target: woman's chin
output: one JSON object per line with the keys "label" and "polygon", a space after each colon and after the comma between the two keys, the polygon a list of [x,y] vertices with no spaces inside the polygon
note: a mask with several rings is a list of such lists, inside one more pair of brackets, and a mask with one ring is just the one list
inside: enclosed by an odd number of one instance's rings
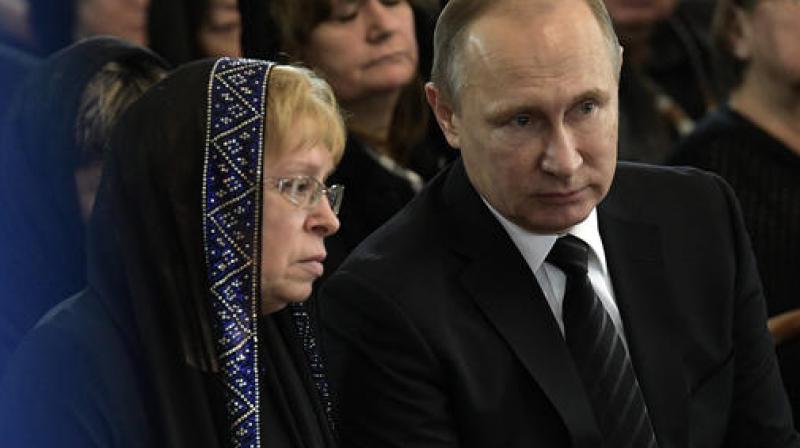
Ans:
{"label": "woman's chin", "polygon": [[288,304],[295,303],[300,303],[305,301],[310,297],[312,290],[312,282],[298,282],[290,286],[288,285],[272,292],[262,295],[262,301],[261,305],[262,315],[267,315],[284,309]]}

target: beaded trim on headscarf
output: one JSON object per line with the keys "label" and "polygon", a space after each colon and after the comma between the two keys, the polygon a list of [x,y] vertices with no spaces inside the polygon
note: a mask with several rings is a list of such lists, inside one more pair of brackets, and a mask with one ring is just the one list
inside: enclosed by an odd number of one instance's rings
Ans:
{"label": "beaded trim on headscarf", "polygon": [[221,58],[214,64],[209,81],[203,195],[204,232],[206,263],[214,331],[220,369],[219,376],[225,387],[226,410],[231,424],[228,438],[234,447],[260,447],[258,343],[260,236],[262,189],[263,143],[267,85],[272,63],[253,60]]}
{"label": "beaded trim on headscarf", "polygon": [[335,433],[337,429],[337,416],[331,391],[327,378],[327,371],[313,327],[311,317],[304,302],[298,302],[289,305],[292,318],[297,332],[302,342],[302,347],[308,363],[312,380],[318,394],[330,428]]}

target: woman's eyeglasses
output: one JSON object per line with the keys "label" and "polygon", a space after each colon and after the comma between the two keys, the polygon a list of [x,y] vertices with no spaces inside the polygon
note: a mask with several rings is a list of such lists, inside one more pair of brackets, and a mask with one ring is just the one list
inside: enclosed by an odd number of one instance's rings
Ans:
{"label": "woman's eyeglasses", "polygon": [[305,209],[313,209],[318,203],[324,193],[333,212],[338,215],[343,195],[344,185],[334,185],[327,187],[315,178],[311,176],[295,176],[293,177],[267,177],[263,180],[268,187],[276,188],[280,194],[296,206]]}

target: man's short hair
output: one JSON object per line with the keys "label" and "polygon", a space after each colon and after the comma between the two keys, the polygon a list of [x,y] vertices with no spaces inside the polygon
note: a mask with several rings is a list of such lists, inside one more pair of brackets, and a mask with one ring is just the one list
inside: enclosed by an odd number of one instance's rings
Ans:
{"label": "man's short hair", "polygon": [[[463,81],[460,68],[461,58],[470,25],[490,10],[510,0],[450,0],[443,10],[437,22],[434,34],[434,53],[432,73],[431,79],[445,98],[457,109],[459,103],[458,98]],[[610,54],[613,63],[618,67],[621,62],[619,51],[619,40],[614,30],[612,21],[602,0],[583,0],[591,10],[608,42]],[[554,2],[565,0],[549,0]]]}

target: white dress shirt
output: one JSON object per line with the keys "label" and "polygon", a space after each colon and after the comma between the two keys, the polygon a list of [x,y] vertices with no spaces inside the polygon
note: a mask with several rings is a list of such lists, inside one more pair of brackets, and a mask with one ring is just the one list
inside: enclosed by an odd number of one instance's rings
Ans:
{"label": "white dress shirt", "polygon": [[[499,221],[521,253],[538,282],[563,335],[564,329],[562,310],[566,281],[566,276],[559,268],[544,261],[560,234],[536,234],[522,228],[502,216],[484,198],[484,202]],[[615,301],[611,279],[607,267],[604,249],[598,226],[595,208],[586,219],[564,232],[580,239],[589,245],[588,274],[592,286],[611,318],[623,340],[625,339],[620,313]]]}

